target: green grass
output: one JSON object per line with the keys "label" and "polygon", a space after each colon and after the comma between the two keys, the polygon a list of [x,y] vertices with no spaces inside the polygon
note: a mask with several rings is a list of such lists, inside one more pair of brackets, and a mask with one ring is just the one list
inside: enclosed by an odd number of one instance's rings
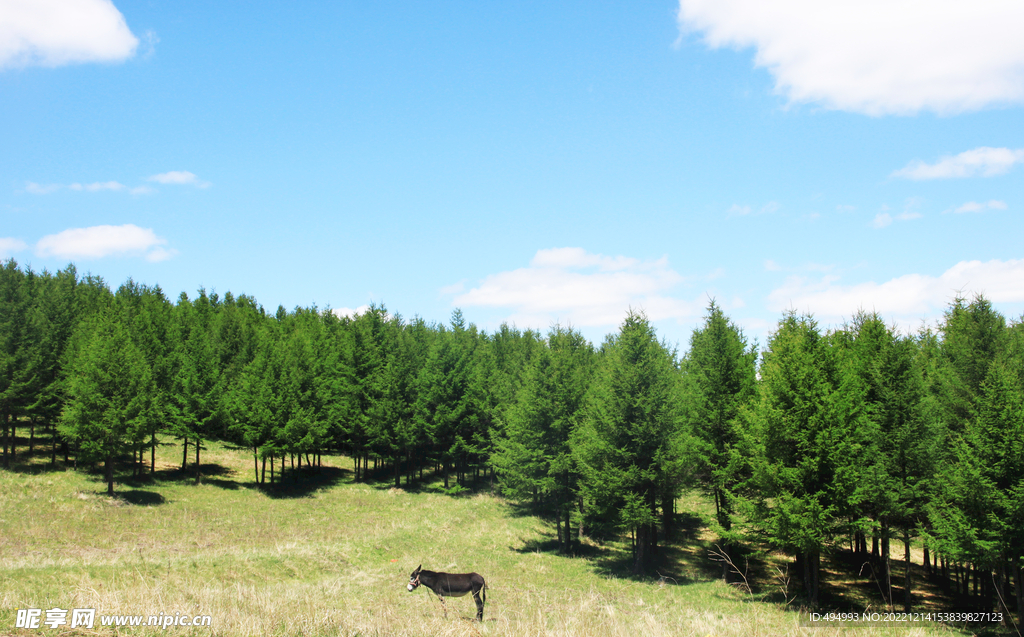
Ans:
{"label": "green grass", "polygon": [[[100,473],[48,468],[45,457],[20,458],[13,471],[0,471],[0,633],[45,635],[70,634],[45,627],[34,631],[15,629],[16,608],[95,608],[98,614],[184,614],[213,616],[211,628],[123,628],[123,634],[282,635],[534,635],[570,636],[711,635],[833,635],[840,630],[799,628],[801,613],[741,592],[717,579],[721,568],[708,561],[707,503],[693,493],[680,503],[687,539],[678,547],[666,549],[665,580],[624,577],[627,547],[587,545],[584,556],[569,558],[551,552],[553,528],[501,499],[484,493],[452,497],[441,495],[438,483],[407,491],[388,487],[388,483],[354,484],[347,458],[325,457],[323,474],[307,474],[302,481],[258,490],[252,483],[252,461],[249,453],[212,442],[203,454],[205,481],[195,486],[191,473],[179,474],[180,449],[169,445],[158,452],[156,478],[122,479],[109,499]],[[448,617],[428,589],[406,592],[407,575],[419,564],[431,570],[482,573],[488,582],[485,622],[477,624],[471,598],[448,599]],[[925,635],[949,630],[860,630],[856,635]],[[88,634],[115,634],[98,626]]]}

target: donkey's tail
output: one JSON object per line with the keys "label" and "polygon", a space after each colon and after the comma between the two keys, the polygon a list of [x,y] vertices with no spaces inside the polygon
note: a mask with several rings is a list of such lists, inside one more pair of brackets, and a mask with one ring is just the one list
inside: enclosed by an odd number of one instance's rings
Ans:
{"label": "donkey's tail", "polygon": [[486,581],[481,588],[481,597],[483,602],[485,603],[486,601],[486,592],[487,586]]}

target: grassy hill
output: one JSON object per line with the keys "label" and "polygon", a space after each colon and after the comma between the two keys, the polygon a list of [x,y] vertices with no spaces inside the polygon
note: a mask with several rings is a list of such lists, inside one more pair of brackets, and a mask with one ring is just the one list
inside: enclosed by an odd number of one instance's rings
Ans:
{"label": "grassy hill", "polygon": [[[69,629],[16,630],[16,608],[95,608],[98,615],[210,615],[210,627],[121,627],[118,634],[281,635],[544,635],[572,636],[709,635],[832,635],[841,630],[799,627],[806,614],[784,604],[770,575],[763,576],[763,594],[750,595],[715,578],[721,569],[708,559],[708,536],[702,526],[707,504],[694,496],[679,508],[687,512],[690,540],[668,551],[663,578],[637,579],[625,577],[628,546],[588,546],[585,555],[569,558],[555,554],[551,527],[506,501],[483,492],[450,498],[428,483],[411,491],[391,488],[385,476],[379,483],[353,484],[348,459],[326,456],[321,473],[310,470],[298,481],[259,490],[252,484],[252,460],[248,452],[213,443],[203,455],[203,482],[195,486],[191,472],[179,473],[180,449],[171,445],[158,451],[156,476],[137,479],[121,476],[115,498],[107,498],[100,473],[48,468],[46,456],[20,456],[13,471],[0,471],[0,633],[45,635],[70,634]],[[405,591],[409,574],[419,563],[429,570],[482,573],[488,582],[485,622],[476,624],[471,597],[449,599],[447,618],[429,590]],[[857,635],[920,635],[952,632],[918,625],[910,629],[864,629]],[[95,629],[80,634],[115,634],[97,621]]]}

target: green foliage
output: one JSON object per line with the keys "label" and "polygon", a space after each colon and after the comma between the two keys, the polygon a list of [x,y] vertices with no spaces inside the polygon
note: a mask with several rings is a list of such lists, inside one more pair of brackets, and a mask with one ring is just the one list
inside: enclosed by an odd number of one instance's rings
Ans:
{"label": "green foliage", "polygon": [[1004,580],[1024,554],[1024,324],[1008,322],[982,297],[954,300],[937,330],[904,337],[873,314],[860,313],[845,327],[823,335],[810,317],[785,314],[771,337],[755,374],[756,349],[713,301],[683,360],[661,342],[644,314],[632,312],[598,352],[575,330],[555,327],[545,336],[503,325],[492,335],[482,333],[457,310],[447,326],[406,320],[379,305],[351,318],[310,307],[268,314],[250,297],[206,293],[170,304],[160,289],[126,281],[113,295],[101,278],[79,276],[72,265],[56,274],[22,270],[11,260],[0,267],[0,417],[7,464],[14,456],[14,428],[60,423],[51,461],[60,442],[79,464],[105,460],[108,469],[171,435],[194,446],[196,455],[219,439],[251,449],[257,483],[290,455],[300,466],[325,451],[344,451],[354,460],[357,480],[370,480],[373,468],[390,471],[396,487],[435,471],[445,493],[463,493],[493,467],[502,494],[531,504],[556,525],[561,550],[573,553],[576,531],[601,539],[626,532],[632,539],[634,572],[650,570],[661,543],[671,539],[679,489],[695,479],[716,502],[716,528],[727,546],[744,541],[760,542],[797,556],[812,606],[816,601],[818,558],[846,538],[874,534],[887,560],[889,538],[920,538],[945,557],[995,571]]}
{"label": "green foliage", "polygon": [[590,513],[601,526],[616,522],[635,536],[634,572],[644,572],[652,566],[657,546],[656,520],[660,499],[675,499],[685,477],[691,438],[682,426],[682,407],[680,397],[680,376],[671,352],[657,338],[645,314],[630,311],[618,334],[607,341],[590,391],[585,424],[576,428],[573,444],[583,479],[583,487]]}
{"label": "green foliage", "polygon": [[156,388],[151,368],[144,354],[136,344],[114,308],[89,318],[76,330],[66,368],[66,405],[61,417],[60,432],[77,445],[78,454],[85,460],[105,460],[109,494],[113,494],[113,461],[122,453],[146,440],[154,425]]}
{"label": "green foliage", "polygon": [[749,413],[752,474],[748,488],[751,495],[747,517],[753,530],[775,548],[796,554],[803,566],[805,585],[812,606],[817,605],[818,581],[817,565],[821,552],[839,529],[841,520],[857,507],[861,496],[857,488],[874,428],[865,411],[863,382],[819,331],[813,318],[787,313],[770,339],[761,364],[758,397]]}
{"label": "green foliage", "polygon": [[550,330],[546,342],[533,357],[514,404],[507,412],[507,424],[491,460],[502,479],[504,493],[515,499],[540,501],[547,513],[558,521],[562,551],[571,552],[571,522],[579,495],[579,474],[571,445],[574,431],[583,422],[586,412],[586,397],[595,364],[593,347],[574,329],[557,326]]}
{"label": "green foliage", "polygon": [[756,378],[755,369],[757,353],[755,344],[748,347],[742,331],[728,320],[713,300],[709,305],[703,328],[693,331],[688,352],[682,363],[685,385],[686,416],[690,430],[694,432],[698,455],[696,467],[701,484],[714,499],[717,521],[723,533],[728,533],[732,526],[733,494],[743,476],[745,461],[737,445],[742,435],[741,410],[754,398]]}

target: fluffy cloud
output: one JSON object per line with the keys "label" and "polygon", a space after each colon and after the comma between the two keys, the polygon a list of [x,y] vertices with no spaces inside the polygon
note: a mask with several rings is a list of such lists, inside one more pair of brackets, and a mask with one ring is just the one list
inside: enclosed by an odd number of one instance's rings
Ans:
{"label": "fluffy cloud", "polygon": [[[129,187],[117,181],[83,183],[73,183],[68,185],[58,184],[40,184],[33,182],[26,182],[25,191],[31,194],[44,195],[52,193],[65,188],[77,192],[99,192],[103,191],[126,192],[135,195],[144,195],[156,193],[156,189],[148,185]],[[200,188],[207,188],[212,184],[199,180],[194,174],[187,172],[171,172],[151,177],[147,180],[167,184],[190,184]]]}
{"label": "fluffy cloud", "polygon": [[921,218],[924,216],[920,213],[911,211],[906,211],[895,216],[895,217],[887,212],[881,212],[876,215],[872,222],[872,227],[878,229],[886,227],[892,224],[894,220],[899,221],[907,221]]}
{"label": "fluffy cloud", "polygon": [[944,156],[932,165],[918,160],[913,161],[903,168],[893,172],[891,176],[914,180],[925,180],[982,176],[989,177],[1004,174],[1010,170],[1014,164],[1024,162],[1024,149],[1013,150],[1006,148],[979,147],[953,156]]}
{"label": "fluffy cloud", "polygon": [[958,263],[937,277],[918,274],[908,274],[882,283],[868,282],[842,286],[839,276],[829,275],[817,280],[796,276],[788,278],[784,285],[772,292],[768,298],[768,309],[779,312],[788,309],[812,313],[821,321],[836,324],[851,317],[859,309],[875,311],[884,316],[895,318],[907,328],[924,318],[937,316],[957,294],[968,296],[979,292],[995,303],[1011,303],[1024,302],[1024,259],[1017,260],[965,261]]}
{"label": "fluffy cloud", "polygon": [[12,238],[0,237],[0,258],[5,259],[9,258],[11,254],[24,250],[27,246],[24,242],[16,238]]}
{"label": "fluffy cloud", "polygon": [[169,172],[153,175],[147,180],[167,185],[192,185],[201,188],[206,188],[210,186],[210,182],[200,180],[195,174],[188,171],[169,171]]}
{"label": "fluffy cloud", "polygon": [[164,247],[167,241],[154,233],[152,229],[146,229],[130,224],[118,226],[104,225],[85,228],[75,228],[44,237],[36,244],[35,253],[43,258],[52,256],[65,259],[88,258],[101,258],[111,256],[144,256],[151,261],[162,261],[175,255],[175,251]]}
{"label": "fluffy cloud", "polygon": [[670,268],[666,258],[648,261],[621,256],[613,257],[589,253],[580,248],[557,248],[538,251],[527,267],[488,276],[476,287],[455,297],[453,304],[462,307],[510,308],[514,314],[507,319],[519,325],[543,328],[557,321],[578,326],[614,326],[620,322],[629,308],[643,309],[651,320],[678,319],[700,316],[704,300],[686,301],[670,296],[666,293],[684,281],[683,277]]}
{"label": "fluffy cloud", "polygon": [[363,314],[370,309],[370,305],[363,305],[353,309],[348,307],[336,308],[330,311],[339,318],[348,318],[353,319],[358,315]]}
{"label": "fluffy cloud", "polygon": [[981,203],[970,201],[950,211],[948,211],[956,214],[971,213],[980,213],[989,210],[1006,210],[1007,206],[1005,202],[997,200],[989,200],[991,201]]}
{"label": "fluffy cloud", "polygon": [[72,63],[91,62],[121,62],[134,54],[139,42],[126,25],[125,19],[110,0],[0,0],[0,68],[20,67],[32,65],[54,67]]}
{"label": "fluffy cloud", "polygon": [[89,184],[84,184],[74,183],[68,186],[70,190],[79,191],[96,192],[105,190],[114,191],[126,190],[126,186],[116,181],[109,181],[107,182],[96,182]]}
{"label": "fluffy cloud", "polygon": [[26,192],[33,194],[48,194],[60,189],[62,186],[58,184],[50,184],[44,185],[32,182],[27,182],[25,188]]}
{"label": "fluffy cloud", "polygon": [[1024,38],[1020,38],[1020,25],[1024,23],[1024,5],[1017,0],[979,0],[969,3],[945,0],[679,0],[678,22],[682,33],[699,32],[709,47],[756,48],[755,65],[767,68],[776,80],[776,90],[794,102],[813,102],[829,108],[877,115],[914,113],[925,110],[946,114],[975,110],[991,105],[1024,102]]}

